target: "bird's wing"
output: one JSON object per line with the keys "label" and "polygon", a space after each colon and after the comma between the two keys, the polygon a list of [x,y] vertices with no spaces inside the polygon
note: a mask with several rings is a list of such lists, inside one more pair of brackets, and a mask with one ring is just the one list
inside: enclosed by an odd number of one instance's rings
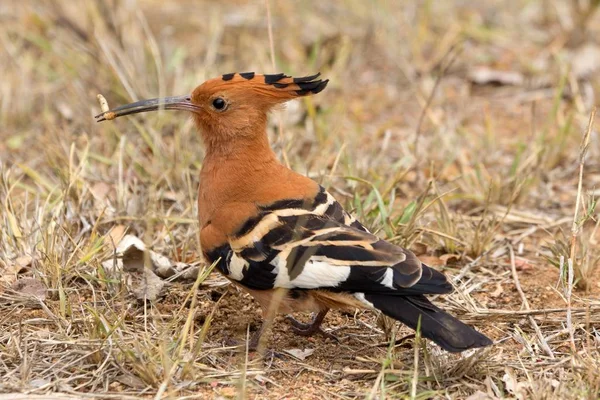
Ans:
{"label": "bird's wing", "polygon": [[[217,268],[230,278],[248,288],[262,290],[277,288],[293,289],[294,294],[299,289],[324,289],[335,296],[346,292],[368,307],[374,308],[414,329],[420,328],[422,336],[432,340],[448,351],[459,352],[470,348],[487,346],[493,343],[488,338],[428,301],[424,294],[443,294],[453,290],[444,275],[423,264],[409,251],[389,243],[368,232],[365,228],[346,213],[335,199],[321,188],[320,193],[308,200],[282,200],[266,205],[249,207],[251,214],[233,233],[226,235],[208,225],[203,231],[206,243],[220,244],[209,248],[205,253],[210,261],[218,261]],[[245,212],[238,207],[231,212]]]}
{"label": "bird's wing", "polygon": [[236,232],[228,235],[226,243],[212,250],[209,259],[221,258],[217,267],[230,278],[250,288],[257,289],[285,288],[292,289],[325,289],[355,293],[389,293],[407,295],[429,293],[445,293],[452,290],[444,275],[422,264],[412,252],[389,243],[370,233],[357,221],[347,213],[331,195],[322,188],[311,201],[293,199],[279,201],[266,205],[258,206],[256,214],[246,220]]}

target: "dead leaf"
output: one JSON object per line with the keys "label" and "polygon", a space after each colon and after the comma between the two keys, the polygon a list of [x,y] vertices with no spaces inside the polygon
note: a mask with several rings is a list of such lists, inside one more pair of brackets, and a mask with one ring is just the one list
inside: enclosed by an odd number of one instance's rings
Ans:
{"label": "dead leaf", "polygon": [[110,215],[116,211],[113,206],[116,195],[114,187],[104,182],[97,182],[90,187],[90,192],[95,200],[94,205],[95,210]]}
{"label": "dead leaf", "polygon": [[108,184],[104,182],[97,182],[90,187],[90,191],[92,195],[96,200],[104,202],[108,199],[108,196],[112,189],[112,187]]}
{"label": "dead leaf", "polygon": [[16,264],[22,268],[27,268],[31,266],[33,261],[33,259],[31,256],[25,255],[26,256],[21,256],[16,258],[15,260],[15,264]]}
{"label": "dead leaf", "polygon": [[455,261],[459,261],[460,259],[460,255],[454,254],[445,254],[439,257],[444,263],[443,265],[447,265],[450,260]]}
{"label": "dead leaf", "polygon": [[108,234],[109,238],[111,241],[115,246],[120,243],[123,238],[124,237],[127,230],[127,227],[123,225],[117,225],[112,228]]}
{"label": "dead leaf", "polygon": [[429,266],[442,266],[446,265],[446,262],[439,257],[435,256],[431,256],[421,255],[419,258],[421,262]]}
{"label": "dead leaf", "polygon": [[468,400],[492,400],[497,399],[483,392],[478,390],[479,391],[477,391],[465,399]]}
{"label": "dead leaf", "polygon": [[286,349],[283,351],[298,359],[302,361],[314,353],[314,349],[303,349],[305,350],[299,349]]}
{"label": "dead leaf", "polygon": [[12,285],[17,279],[17,275],[21,268],[14,263],[9,263],[0,269],[0,287],[4,286],[5,287]]}
{"label": "dead leaf", "polygon": [[17,221],[15,217],[10,211],[6,210],[5,210],[7,218],[8,218],[8,228],[10,228],[9,232],[16,238],[21,238],[22,234],[18,225]]}
{"label": "dead leaf", "polygon": [[21,294],[28,296],[32,296],[42,301],[45,300],[47,291],[46,287],[43,283],[38,280],[34,278],[24,278],[15,281],[11,287],[12,290]]}
{"label": "dead leaf", "polygon": [[[121,270],[127,272],[141,272],[144,267],[144,262],[145,252],[148,252],[150,264],[149,267],[159,277],[165,279],[177,275],[186,280],[192,280],[196,279],[198,271],[197,266],[190,264],[178,262],[174,262],[167,257],[151,250],[146,250],[146,247],[142,240],[133,235],[125,235],[118,244],[116,250],[117,259],[116,264],[117,270]],[[113,270],[115,266],[115,261],[113,256],[102,263],[103,267],[109,271]]]}
{"label": "dead leaf", "polygon": [[9,261],[5,264],[0,264],[0,284],[3,284],[3,286],[11,286],[17,281],[18,275],[22,270],[31,266],[34,259],[30,256],[20,256],[13,261]]}
{"label": "dead leaf", "polygon": [[[142,240],[133,235],[125,235],[118,243],[115,250],[116,254],[102,263],[103,268],[109,272],[123,271],[128,274],[125,279],[131,292],[139,299],[146,299],[153,300],[158,297],[165,284],[161,279],[172,278],[175,274],[179,279],[190,280],[196,279],[199,269],[197,264],[189,264],[173,261],[163,255],[148,249]],[[126,229],[119,225],[112,229],[117,231],[114,235],[118,235]],[[145,262],[147,256],[148,266]],[[113,234],[112,230],[109,235]]]}
{"label": "dead leaf", "polygon": [[162,200],[177,203],[183,202],[185,199],[185,197],[182,192],[166,191],[165,191],[160,196]]}
{"label": "dead leaf", "polygon": [[138,300],[148,300],[153,301],[157,299],[166,283],[149,269],[144,269],[142,274],[131,274],[132,283],[131,291]]}
{"label": "dead leaf", "polygon": [[527,398],[526,394],[527,383],[523,382],[518,382],[516,378],[508,368],[504,371],[506,371],[502,379],[505,384],[506,390],[516,398],[520,400]]}
{"label": "dead leaf", "polygon": [[146,387],[146,384],[139,378],[134,375],[130,374],[123,374],[115,377],[115,380],[129,387],[136,389],[141,389]]}
{"label": "dead leaf", "polygon": [[[112,271],[116,270],[127,273],[126,282],[131,292],[139,299],[155,300],[160,294],[166,283],[162,280],[177,275],[185,279],[196,279],[199,269],[195,266],[183,263],[175,262],[163,255],[148,249],[142,240],[133,235],[125,235],[117,245],[116,252],[116,261],[114,256],[104,261],[102,264],[105,270]],[[146,257],[148,257],[149,265],[146,266]]]}
{"label": "dead leaf", "polygon": [[176,267],[178,263],[174,263],[165,256],[159,253],[151,252],[151,257],[154,268],[153,271],[159,276],[163,278],[168,278],[176,274]]}
{"label": "dead leaf", "polygon": [[416,243],[414,243],[411,247],[411,251],[415,254],[419,256],[427,253],[428,252],[428,248],[426,244],[418,242]]}
{"label": "dead leaf", "polygon": [[119,245],[116,252],[121,254],[123,271],[130,272],[140,272],[144,270],[146,246],[141,240],[134,236],[127,235],[123,241]]}
{"label": "dead leaf", "polygon": [[600,47],[593,43],[589,43],[580,47],[573,52],[571,60],[572,71],[577,79],[589,77],[590,78],[598,71],[600,63]]}
{"label": "dead leaf", "polygon": [[505,71],[493,69],[486,67],[477,67],[469,72],[468,79],[473,83],[479,85],[487,85],[491,84],[498,85],[521,86],[524,82],[524,78],[522,74],[516,71]]}

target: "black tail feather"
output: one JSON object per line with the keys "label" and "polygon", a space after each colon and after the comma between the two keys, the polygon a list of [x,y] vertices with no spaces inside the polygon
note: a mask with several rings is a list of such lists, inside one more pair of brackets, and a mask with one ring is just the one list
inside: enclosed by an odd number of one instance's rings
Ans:
{"label": "black tail feather", "polygon": [[420,326],[422,336],[433,341],[449,352],[461,352],[471,348],[484,347],[492,344],[491,340],[471,327],[463,323],[454,317],[435,306],[422,295],[410,296],[399,296],[380,294],[365,294],[365,299],[372,303],[374,307],[380,310],[386,315],[399,321],[416,330],[420,316],[421,320]]}

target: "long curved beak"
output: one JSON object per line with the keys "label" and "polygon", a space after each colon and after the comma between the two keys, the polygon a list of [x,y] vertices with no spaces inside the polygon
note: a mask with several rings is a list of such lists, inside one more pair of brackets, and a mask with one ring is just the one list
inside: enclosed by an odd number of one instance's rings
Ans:
{"label": "long curved beak", "polygon": [[122,116],[145,112],[156,111],[160,109],[171,110],[181,110],[193,112],[198,112],[201,108],[191,102],[191,97],[187,95],[185,96],[177,96],[144,100],[120,106],[102,113],[95,116],[97,122],[101,122],[107,120],[111,120]]}

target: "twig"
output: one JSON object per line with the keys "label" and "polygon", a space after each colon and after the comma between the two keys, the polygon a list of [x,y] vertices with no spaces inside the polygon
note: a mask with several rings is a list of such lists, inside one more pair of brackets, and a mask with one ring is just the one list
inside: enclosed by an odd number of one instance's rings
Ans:
{"label": "twig", "polygon": [[[265,0],[265,3],[267,14],[268,35],[270,48],[270,54],[273,73],[276,73],[276,65],[274,44],[274,40],[272,26],[272,22],[270,4],[270,0]],[[283,136],[283,116],[281,112],[278,112],[278,142],[281,143]],[[281,145],[281,153],[285,163],[289,167],[290,165],[286,150],[284,145]]]}
{"label": "twig", "polygon": [[572,322],[572,311],[571,304],[572,292],[574,281],[573,259],[567,259],[568,267],[567,276],[568,276],[566,292],[567,306],[567,311],[566,318],[567,328],[569,332],[569,336],[573,353],[575,353],[576,350],[574,338],[574,330]]}
{"label": "twig", "polygon": [[245,399],[247,390],[246,386],[247,382],[247,375],[249,356],[249,347],[251,340],[250,330],[250,326],[248,323],[246,330],[246,339],[244,355],[244,361],[239,379],[239,387],[237,395],[237,398],[241,400]]}
{"label": "twig", "polygon": [[594,107],[590,115],[588,125],[580,146],[579,165],[579,175],[576,200],[575,208],[571,232],[571,240],[570,259],[574,261],[576,246],[576,241],[579,230],[578,216],[582,193],[583,174],[585,162],[585,157],[587,153],[590,138],[597,109]]}
{"label": "twig", "polygon": [[522,300],[523,305],[526,310],[531,310],[527,299],[521,287],[520,283],[516,269],[516,266],[514,252],[512,245],[508,245],[507,247],[510,254],[511,270],[515,286]]}
{"label": "twig", "polygon": [[419,372],[418,374],[419,354],[419,349],[421,341],[421,317],[419,316],[417,327],[415,334],[414,349],[414,360],[413,365],[414,363],[413,375],[411,385],[411,394],[410,398],[414,400],[417,394],[417,387]]}
{"label": "twig", "polygon": [[[527,299],[521,287],[520,283],[516,269],[515,257],[514,252],[512,245],[508,245],[507,247],[510,254],[511,269],[514,282],[517,290],[522,300],[523,306],[527,311],[531,310]],[[555,357],[551,349],[545,339],[539,327],[534,318],[530,315],[528,318],[537,335],[541,347],[544,351],[550,358],[554,359]]]}
{"label": "twig", "polygon": [[272,27],[272,22],[270,6],[270,0],[265,0],[267,15],[268,34],[270,49],[271,65],[272,63],[273,72],[275,72],[274,70],[276,66],[275,58],[274,45],[274,41]]}
{"label": "twig", "polygon": [[[509,315],[514,316],[540,315],[556,313],[563,313],[567,311],[567,307],[563,308],[542,309],[522,310],[504,310],[500,309],[486,310],[481,310],[474,314],[477,316]],[[573,312],[584,313],[589,308],[576,308],[571,310]],[[596,307],[590,307],[590,310],[600,310],[600,308]],[[469,313],[465,313],[464,316],[474,316]]]}
{"label": "twig", "polygon": [[440,66],[444,61],[445,59],[449,58],[448,62],[441,70],[428,97],[419,117],[415,135],[414,144],[414,156],[418,161],[418,143],[421,133],[422,125],[426,114],[430,107],[437,89],[449,68],[450,68],[460,53],[460,51],[453,52],[458,45],[453,45],[444,56],[440,62]]}
{"label": "twig", "polygon": [[574,331],[572,325],[571,298],[574,281],[574,269],[575,255],[580,225],[578,219],[579,210],[582,194],[583,178],[583,174],[585,163],[585,159],[587,152],[596,112],[595,106],[591,112],[587,128],[582,140],[580,148],[579,161],[579,175],[575,207],[571,232],[571,241],[570,256],[567,261],[568,269],[568,278],[566,291],[567,305],[567,326],[569,331],[571,346],[573,353],[576,350],[574,338]]}

